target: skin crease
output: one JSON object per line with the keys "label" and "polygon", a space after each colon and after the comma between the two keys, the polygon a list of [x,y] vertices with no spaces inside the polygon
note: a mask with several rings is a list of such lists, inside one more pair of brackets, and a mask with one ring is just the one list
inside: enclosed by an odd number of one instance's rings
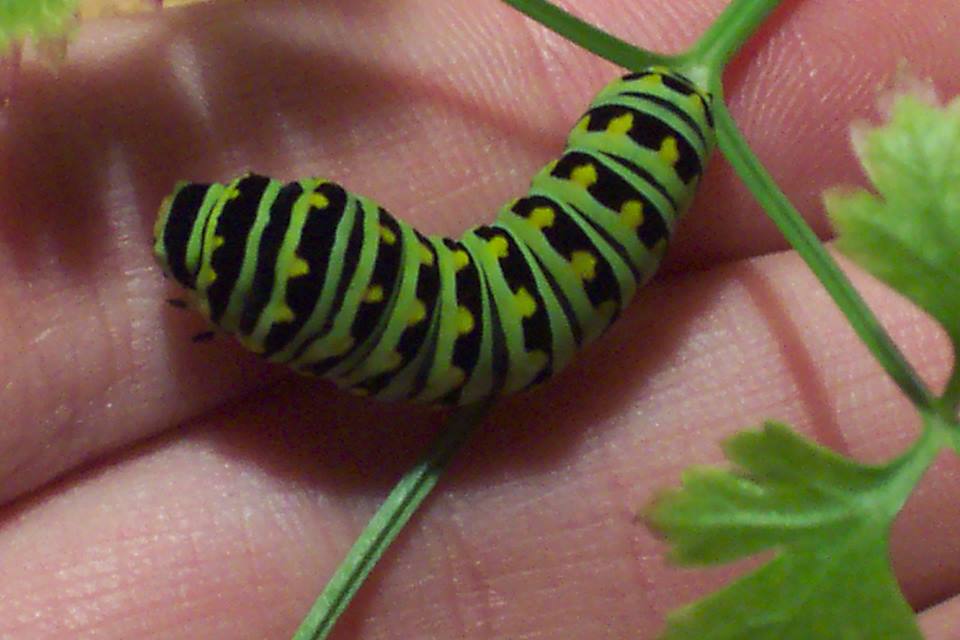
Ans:
{"label": "skin crease", "polygon": [[[527,178],[559,150],[569,125],[616,70],[490,0],[292,1],[207,4],[145,17],[86,24],[76,32],[59,76],[27,67],[0,124],[0,306],[0,402],[5,420],[0,433],[0,637],[287,638],[386,491],[441,424],[438,415],[420,408],[373,405],[258,362],[229,340],[193,346],[198,318],[162,304],[172,294],[151,260],[149,234],[157,204],[177,178],[223,179],[251,167],[283,178],[314,173],[333,177],[430,231],[457,232],[524,190]],[[664,546],[634,519],[639,509],[690,464],[720,461],[720,439],[774,417],[858,459],[880,461],[903,449],[916,432],[915,414],[853,335],[814,280],[718,158],[660,276],[609,333],[551,386],[503,403],[456,461],[440,487],[360,593],[333,638],[652,638],[667,611],[721,584],[731,570],[680,571],[663,561]],[[927,0],[922,11],[906,0],[788,0],[726,75],[732,110],[755,149],[816,229],[827,232],[818,194],[832,184],[862,182],[847,142],[847,123],[873,114],[876,93],[904,58],[948,96],[960,91],[959,6],[952,0]],[[927,476],[893,531],[895,570],[931,639],[953,638],[960,623],[956,461],[945,456]],[[564,6],[640,45],[676,51],[692,40],[724,2],[581,0]],[[930,321],[886,289],[854,271],[852,276],[893,336],[932,386],[942,383],[950,364],[946,340]]]}

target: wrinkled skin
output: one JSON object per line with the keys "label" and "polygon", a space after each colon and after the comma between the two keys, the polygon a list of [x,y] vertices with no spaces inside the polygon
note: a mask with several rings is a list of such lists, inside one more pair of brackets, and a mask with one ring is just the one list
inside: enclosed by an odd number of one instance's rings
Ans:
{"label": "wrinkled skin", "polygon": [[[87,24],[76,33],[58,79],[35,67],[24,69],[13,102],[0,116],[0,272],[0,405],[4,417],[0,435],[0,637],[287,638],[370,513],[441,422],[427,410],[372,405],[263,364],[226,339],[194,346],[199,319],[162,303],[172,293],[150,256],[150,229],[158,202],[177,178],[221,179],[250,168],[284,177],[318,173],[335,178],[430,231],[458,232],[525,188],[528,176],[560,148],[567,130],[595,91],[618,71],[490,0],[334,0],[316,3],[277,1],[206,5],[135,18]],[[713,165],[662,273],[613,330],[547,389],[501,404],[361,593],[334,638],[649,638],[659,629],[666,611],[720,583],[730,571],[676,571],[661,559],[665,548],[635,521],[635,514],[658,489],[675,483],[684,465],[719,461],[719,439],[768,417],[784,419],[821,442],[861,459],[879,461],[902,449],[917,431],[915,415],[721,160]],[[948,95],[960,91],[959,6],[954,0],[883,0],[866,3],[788,1],[727,74],[732,109],[756,150],[818,232],[828,234],[818,195],[829,184],[862,182],[845,134],[849,120],[873,116],[875,95],[904,57]],[[936,465],[894,528],[895,570],[931,639],[949,638],[960,617],[957,462],[946,458]],[[691,41],[723,3],[719,0],[571,1],[564,4],[633,42],[675,50]],[[950,367],[946,340],[929,320],[891,293],[852,269],[854,279],[909,357],[935,386]]]}

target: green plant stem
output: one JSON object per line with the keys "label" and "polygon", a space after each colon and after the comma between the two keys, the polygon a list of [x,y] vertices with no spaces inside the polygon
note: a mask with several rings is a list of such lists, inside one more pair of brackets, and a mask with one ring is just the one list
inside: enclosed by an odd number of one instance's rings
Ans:
{"label": "green plant stem", "polygon": [[890,467],[897,468],[896,474],[885,490],[897,494],[897,501],[890,500],[890,504],[898,504],[897,510],[890,514],[892,519],[910,496],[923,475],[932,463],[942,448],[950,443],[956,431],[952,419],[945,420],[938,412],[921,409],[920,411],[923,421],[923,429],[910,448],[890,463]]}
{"label": "green plant stem", "polygon": [[678,60],[691,64],[703,65],[711,71],[711,75],[719,75],[732,57],[743,45],[746,41],[777,7],[783,0],[732,0],[730,3],[689,51],[682,55]]}
{"label": "green plant stem", "polygon": [[783,0],[733,0],[718,18],[689,51],[679,56],[668,56],[640,49],[585,22],[545,0],[502,0],[507,4],[581,47],[601,57],[630,70],[636,70],[655,65],[665,65],[677,67],[691,75],[696,82],[706,84],[706,79],[698,70],[705,69],[715,75],[719,75],[726,63]]}
{"label": "green plant stem", "polygon": [[448,418],[441,432],[430,446],[426,455],[401,479],[369,522],[335,572],[294,635],[292,640],[321,640],[326,638],[377,562],[436,484],[447,465],[485,415],[489,405],[484,402],[460,408]]}
{"label": "green plant stem", "polygon": [[585,22],[545,0],[501,0],[507,4],[577,45],[601,57],[630,70],[637,70],[654,65],[670,64],[675,58],[640,49]]}
{"label": "green plant stem", "polygon": [[[900,388],[918,407],[930,409],[936,404],[935,399],[885,331],[869,308],[816,236],[779,188],[747,145],[725,105],[723,99],[717,99],[714,108],[719,147],[766,213],[824,286],[855,331],[881,365]],[[722,96],[722,87],[718,77],[711,89],[717,96]]]}
{"label": "green plant stem", "polygon": [[77,0],[3,0],[0,4],[0,56],[6,55],[12,45],[20,45],[25,38],[37,39],[54,38],[64,36],[73,23]]}
{"label": "green plant stem", "polygon": [[940,399],[943,405],[942,410],[946,417],[952,418],[956,415],[958,407],[960,404],[960,365],[960,349],[957,342],[954,342],[953,366],[950,378],[946,384],[942,395]]}

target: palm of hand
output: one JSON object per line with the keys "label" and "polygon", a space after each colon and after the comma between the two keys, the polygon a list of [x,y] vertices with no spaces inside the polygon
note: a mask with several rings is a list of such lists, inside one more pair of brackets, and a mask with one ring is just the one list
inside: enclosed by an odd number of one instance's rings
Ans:
{"label": "palm of hand", "polygon": [[[369,404],[261,364],[227,341],[194,347],[195,317],[162,308],[168,291],[151,262],[148,236],[156,204],[177,178],[222,178],[249,167],[283,176],[325,172],[431,231],[457,232],[524,188],[526,175],[552,156],[586,101],[615,71],[495,4],[423,2],[211,5],[137,22],[90,24],[78,33],[60,78],[29,72],[5,118],[6,169],[0,183],[6,373],[0,471],[4,477],[0,635],[13,637],[157,635],[163,637],[287,637],[379,499],[441,421],[429,411]],[[721,437],[770,416],[789,420],[830,445],[873,460],[891,455],[911,437],[913,416],[797,260],[784,246],[721,161],[716,163],[667,263],[667,272],[581,361],[547,389],[502,404],[359,597],[335,637],[650,637],[667,610],[717,584],[721,576],[672,571],[662,561],[663,548],[633,519],[638,508],[690,463],[716,460]],[[831,183],[858,180],[846,142],[846,122],[868,112],[872,87],[903,55],[947,90],[960,83],[955,49],[937,24],[957,24],[960,12],[945,0],[897,23],[874,9],[799,5],[775,28],[789,43],[762,40],[729,75],[734,110],[761,155],[803,212],[819,212],[817,192]],[[922,608],[953,594],[950,462],[928,479],[938,490],[921,493],[899,522],[894,545],[898,573],[912,601]],[[857,279],[910,355],[935,377],[947,370],[944,343],[925,319],[879,286]],[[607,1],[621,36],[647,44],[651,6],[632,8]],[[923,615],[931,637],[947,637],[954,605],[951,600]],[[661,32],[692,38],[707,18],[677,28],[669,11]],[[836,66],[837,34],[841,35],[853,66]],[[765,51],[787,52],[785,66],[764,63]]]}

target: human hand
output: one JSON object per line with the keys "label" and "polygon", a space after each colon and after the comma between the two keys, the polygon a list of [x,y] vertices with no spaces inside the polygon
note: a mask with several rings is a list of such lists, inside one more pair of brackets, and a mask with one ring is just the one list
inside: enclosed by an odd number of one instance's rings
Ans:
{"label": "human hand", "polygon": [[[164,306],[171,293],[150,256],[150,230],[158,203],[176,179],[224,179],[249,168],[287,178],[316,173],[335,179],[428,231],[456,234],[525,189],[528,176],[559,151],[567,132],[594,93],[618,71],[493,1],[216,3],[139,19],[86,24],[76,35],[59,78],[27,70],[3,124],[0,230],[4,332],[0,482],[0,637],[288,638],[367,518],[443,421],[428,409],[371,404],[264,364],[227,339],[196,346],[188,338],[203,327],[196,317]],[[730,571],[677,571],[663,562],[664,549],[634,517],[658,490],[676,483],[682,467],[719,460],[719,440],[766,418],[781,418],[832,447],[862,459],[883,460],[903,448],[916,431],[916,416],[720,158],[716,159],[661,274],[610,332],[549,387],[502,403],[361,591],[334,638],[652,638],[667,611],[719,584]],[[960,89],[960,53],[954,44],[960,11],[950,0],[928,0],[920,12],[902,0],[877,0],[871,4],[787,2],[726,75],[732,110],[761,158],[815,228],[826,234],[818,193],[830,184],[861,182],[845,133],[851,119],[872,115],[875,95],[904,58],[948,94]],[[895,528],[894,561],[906,593],[922,614],[930,638],[948,638],[957,618],[953,511],[956,462],[938,464]],[[571,4],[586,19],[644,46],[680,49],[708,24],[707,9],[690,3],[597,1]],[[920,370],[938,382],[949,368],[947,342],[925,317],[881,286],[854,276],[887,326]]]}

